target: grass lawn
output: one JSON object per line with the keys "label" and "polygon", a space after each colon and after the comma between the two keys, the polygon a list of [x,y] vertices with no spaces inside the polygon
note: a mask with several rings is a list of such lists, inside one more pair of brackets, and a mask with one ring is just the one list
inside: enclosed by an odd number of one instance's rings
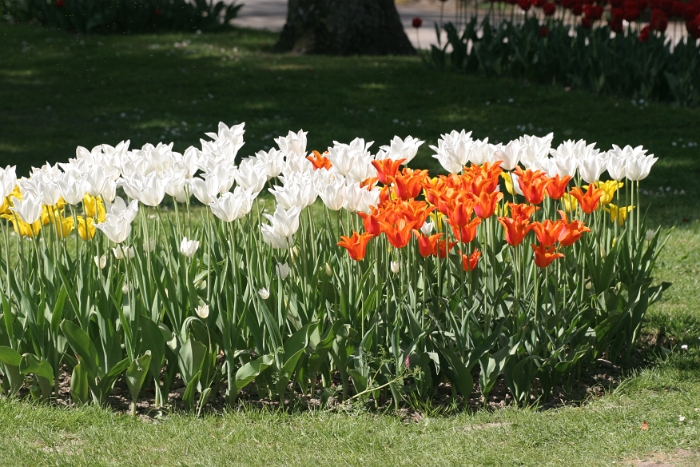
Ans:
{"label": "grass lawn", "polygon": [[[565,139],[586,139],[606,151],[613,144],[643,145],[660,158],[643,187],[650,226],[675,227],[659,264],[658,279],[675,283],[661,302],[652,308],[645,331],[672,349],[669,355],[658,346],[652,365],[635,370],[618,388],[581,406],[542,411],[512,408],[458,415],[427,412],[409,424],[393,414],[311,412],[286,414],[251,409],[203,417],[169,414],[164,419],[136,420],[97,408],[65,409],[0,398],[0,465],[84,464],[155,465],[308,465],[313,458],[318,464],[377,465],[603,465],[632,463],[639,458],[675,465],[700,465],[700,300],[697,294],[700,262],[700,192],[696,180],[700,164],[700,120],[700,109],[683,109],[503,80],[483,80],[428,68],[417,58],[351,57],[299,57],[268,54],[275,35],[247,30],[215,35],[103,36],[81,37],[26,27],[0,26],[0,165],[15,164],[22,175],[48,160],[53,163],[73,156],[77,145],[89,147],[131,139],[133,147],[164,140],[182,152],[220,122],[248,124],[243,156],[273,145],[273,137],[302,128],[309,131],[309,147],[319,149],[360,136],[384,145],[391,137],[411,135],[427,141],[413,165],[438,169],[427,146],[452,129],[472,129],[475,137],[506,142],[523,134],[555,133],[555,145]],[[680,352],[681,343],[689,345],[689,352]]]}

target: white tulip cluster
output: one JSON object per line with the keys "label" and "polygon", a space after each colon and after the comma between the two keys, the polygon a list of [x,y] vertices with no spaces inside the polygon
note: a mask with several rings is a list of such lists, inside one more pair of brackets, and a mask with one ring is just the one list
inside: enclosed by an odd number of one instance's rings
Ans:
{"label": "white tulip cluster", "polygon": [[[483,140],[473,140],[470,132],[453,132],[442,135],[438,142],[438,146],[429,146],[437,154],[433,155],[448,172],[459,173],[468,163],[479,164],[500,160],[503,169],[512,170],[520,164],[527,168],[544,171],[549,176],[569,176],[574,177],[578,174],[587,183],[597,182],[606,170],[612,179],[620,181],[625,178],[632,181],[636,181],[646,178],[657,159],[640,146],[633,148],[629,146],[622,148],[614,145],[610,151],[601,153],[594,144],[588,144],[583,140],[575,141],[569,140],[562,143],[555,149],[551,147],[553,133],[543,137],[525,135],[506,144],[489,144],[487,138]],[[517,191],[518,184],[514,182]]]}

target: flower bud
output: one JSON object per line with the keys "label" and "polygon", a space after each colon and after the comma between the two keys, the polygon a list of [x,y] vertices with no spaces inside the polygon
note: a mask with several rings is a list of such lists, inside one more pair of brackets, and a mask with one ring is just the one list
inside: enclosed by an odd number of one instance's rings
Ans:
{"label": "flower bud", "polygon": [[128,294],[129,290],[129,286],[128,282],[125,281],[122,286],[122,288],[121,290],[123,294]]}
{"label": "flower bud", "polygon": [[330,277],[334,276],[333,275],[333,271],[329,263],[325,263],[325,273]]}
{"label": "flower bud", "polygon": [[143,250],[146,254],[155,250],[156,243],[155,239],[149,239],[147,243],[144,243],[143,248]]}
{"label": "flower bud", "polygon": [[651,229],[648,229],[645,237],[647,241],[652,241],[655,235],[655,231]]}
{"label": "flower bud", "polygon": [[392,261],[390,264],[390,268],[391,272],[395,274],[399,273],[400,269],[400,263],[397,261]]}
{"label": "flower bud", "polygon": [[290,272],[290,268],[288,264],[286,263],[278,263],[276,267],[276,271],[279,277],[283,280],[288,276]]}
{"label": "flower bud", "polygon": [[269,290],[266,288],[261,288],[258,292],[258,293],[263,300],[267,300],[269,298],[270,294]]}
{"label": "flower bud", "polygon": [[127,247],[125,246],[123,247],[119,245],[117,247],[112,249],[114,255],[116,259],[120,260],[126,257],[126,258],[130,259],[135,256],[135,252],[133,247]]}
{"label": "flower bud", "polygon": [[103,270],[106,266],[107,257],[106,255],[102,255],[100,256],[96,256],[94,257],[94,261],[98,268]]}
{"label": "flower bud", "polygon": [[209,315],[209,307],[207,304],[203,304],[195,308],[195,311],[198,317],[203,320],[207,319]]}

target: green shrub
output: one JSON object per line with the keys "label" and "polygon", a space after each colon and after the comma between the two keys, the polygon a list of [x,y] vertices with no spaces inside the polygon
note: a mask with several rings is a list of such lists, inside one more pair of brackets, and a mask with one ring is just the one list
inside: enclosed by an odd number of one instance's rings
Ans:
{"label": "green shrub", "polygon": [[134,33],[164,31],[209,31],[228,26],[230,21],[235,18],[242,5],[234,3],[227,5],[222,1],[206,0],[17,0],[0,0],[0,8],[4,17],[12,21],[24,21],[33,20],[47,26],[73,32],[86,33]]}

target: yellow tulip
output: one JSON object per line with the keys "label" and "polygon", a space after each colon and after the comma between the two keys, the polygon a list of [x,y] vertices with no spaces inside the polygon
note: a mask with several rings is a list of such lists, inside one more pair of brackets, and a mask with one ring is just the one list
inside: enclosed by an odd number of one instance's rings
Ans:
{"label": "yellow tulip", "polygon": [[608,205],[613,201],[616,191],[624,185],[624,183],[614,180],[603,182],[596,182],[595,186],[603,190],[603,194],[600,200],[600,205]]}
{"label": "yellow tulip", "polygon": [[31,225],[23,221],[13,214],[2,214],[0,217],[7,219],[12,222],[15,233],[16,233],[23,237],[28,237],[32,238],[36,236],[41,229],[42,225],[41,220],[38,220]]}
{"label": "yellow tulip", "polygon": [[78,228],[78,232],[80,236],[83,240],[89,240],[93,238],[96,232],[95,222],[92,217],[85,218],[82,216],[77,216]]}
{"label": "yellow tulip", "polygon": [[504,179],[507,191],[512,195],[516,194],[515,193],[514,191],[512,178],[510,173],[505,171],[501,173],[501,177]]}
{"label": "yellow tulip", "polygon": [[53,221],[56,215],[52,208],[48,207],[44,204],[42,207],[42,212],[40,220],[42,224],[42,225],[46,225]]}
{"label": "yellow tulip", "polygon": [[444,216],[441,212],[435,211],[431,213],[430,212],[429,216],[431,220],[435,227],[436,231],[441,232],[443,229],[443,225],[442,221]]}
{"label": "yellow tulip", "polygon": [[621,227],[623,225],[629,212],[633,210],[636,206],[619,207],[614,204],[610,203],[608,208],[604,208],[605,211],[610,213],[611,222],[617,222]]}
{"label": "yellow tulip", "polygon": [[97,217],[98,223],[104,222],[106,218],[106,211],[105,206],[101,198],[96,198],[86,193],[83,198],[83,208],[86,216],[93,218]]}
{"label": "yellow tulip", "polygon": [[75,220],[71,217],[62,217],[58,214],[54,219],[54,224],[56,228],[57,234],[59,238],[65,238],[73,231],[75,226]]}
{"label": "yellow tulip", "polygon": [[5,214],[12,214],[12,211],[10,209],[13,205],[11,200],[13,196],[19,200],[22,200],[22,195],[20,191],[18,184],[6,198],[2,200],[2,204],[0,206],[0,215]]}
{"label": "yellow tulip", "polygon": [[562,196],[561,200],[564,206],[565,211],[567,212],[571,212],[575,211],[578,205],[578,200],[570,194],[568,193],[567,193]]}

